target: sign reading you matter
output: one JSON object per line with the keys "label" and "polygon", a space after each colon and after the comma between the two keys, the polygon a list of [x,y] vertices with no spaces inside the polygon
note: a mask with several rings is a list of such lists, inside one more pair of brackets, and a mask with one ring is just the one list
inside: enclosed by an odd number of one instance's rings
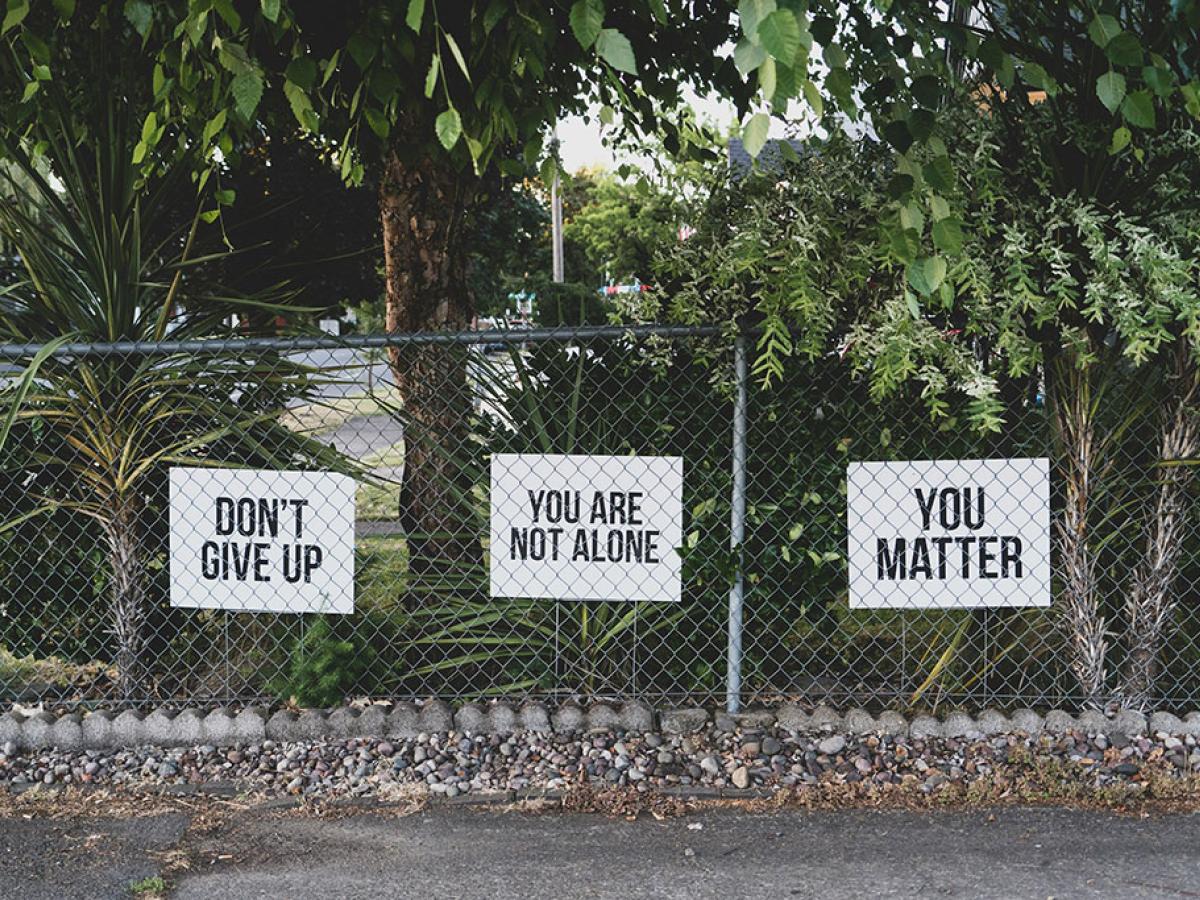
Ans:
{"label": "sign reading you matter", "polygon": [[682,459],[675,457],[572,455],[495,454],[491,463],[491,595],[497,597],[597,600],[679,601],[681,589],[681,563],[678,550],[681,534]]}
{"label": "sign reading you matter", "polygon": [[175,607],[287,613],[353,613],[355,483],[350,477],[334,473],[200,468],[173,468],[170,472],[170,551],[171,605]]}
{"label": "sign reading you matter", "polygon": [[1003,459],[850,463],[847,476],[848,510],[849,595],[851,608],[943,608],[1049,606],[1050,600],[1049,468],[1047,459]]}

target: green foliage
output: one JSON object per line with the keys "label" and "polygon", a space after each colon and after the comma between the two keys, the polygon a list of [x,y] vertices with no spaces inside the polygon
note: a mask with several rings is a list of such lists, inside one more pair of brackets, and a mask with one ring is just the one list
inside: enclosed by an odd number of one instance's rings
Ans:
{"label": "green foliage", "polygon": [[284,701],[293,701],[303,707],[328,707],[342,704],[371,663],[373,652],[369,646],[360,646],[353,641],[339,636],[338,629],[330,625],[327,617],[318,617],[310,624],[292,649],[286,673],[272,689]]}

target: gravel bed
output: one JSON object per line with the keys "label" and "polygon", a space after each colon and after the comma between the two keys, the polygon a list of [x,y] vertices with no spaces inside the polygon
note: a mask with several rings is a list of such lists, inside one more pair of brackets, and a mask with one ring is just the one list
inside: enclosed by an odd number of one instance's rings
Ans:
{"label": "gravel bed", "polygon": [[705,732],[688,736],[636,733],[473,735],[456,731],[424,734],[413,740],[348,739],[285,743],[268,740],[249,745],[64,752],[53,749],[21,754],[11,742],[0,747],[0,785],[16,792],[40,785],[93,785],[99,787],[148,789],[169,785],[235,784],[247,791],[314,798],[383,797],[408,785],[447,797],[513,791],[563,791],[583,785],[650,791],[673,787],[778,789],[824,784],[908,785],[927,792],[988,778],[1009,777],[1047,763],[1094,790],[1124,784],[1134,792],[1149,776],[1184,779],[1200,774],[1200,750],[1195,736],[1066,733],[1031,737],[1023,733],[958,739],[901,737],[878,733],[855,736],[836,734],[810,735],[774,727]]}

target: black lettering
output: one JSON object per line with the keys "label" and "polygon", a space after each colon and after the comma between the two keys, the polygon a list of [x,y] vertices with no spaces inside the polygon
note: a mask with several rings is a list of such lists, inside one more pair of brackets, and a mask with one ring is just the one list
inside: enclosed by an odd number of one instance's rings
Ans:
{"label": "black lettering", "polygon": [[626,524],[626,519],[625,509],[626,495],[621,492],[610,492],[609,497],[609,524]]}
{"label": "black lettering", "polygon": [[560,553],[559,546],[559,539],[563,532],[563,528],[551,528],[546,531],[550,535],[551,541],[551,559],[557,561]]}
{"label": "black lettering", "polygon": [[275,499],[260,498],[258,506],[258,536],[269,536],[273,538],[278,536],[279,500]]}
{"label": "black lettering", "polygon": [[1005,578],[1009,577],[1010,565],[1013,570],[1013,577],[1022,578],[1022,563],[1021,559],[1022,543],[1020,538],[1015,536],[1005,536],[1000,538],[1000,553],[1001,577]]}
{"label": "black lettering", "polygon": [[588,531],[581,529],[575,532],[574,545],[571,559],[573,562],[578,560],[589,561],[590,559],[587,540]]}
{"label": "black lettering", "polygon": [[305,546],[304,569],[304,580],[308,584],[311,580],[311,573],[320,566],[323,559],[323,552],[319,546],[311,544]]}
{"label": "black lettering", "polygon": [[628,493],[628,523],[632,525],[642,525],[644,523],[641,517],[641,501],[644,495],[642,491],[634,491]]}
{"label": "black lettering", "polygon": [[529,531],[528,548],[529,558],[535,561],[540,561],[545,558],[546,544],[546,537],[545,530],[541,528],[531,528]]}
{"label": "black lettering", "polygon": [[527,560],[529,551],[528,544],[528,529],[513,527],[510,534],[510,560]]}
{"label": "black lettering", "polygon": [[[252,545],[248,542],[239,546],[235,544],[231,546],[234,576],[237,581],[244,581],[249,577]],[[251,507],[253,510],[253,503]]]}
{"label": "black lettering", "polygon": [[937,549],[938,553],[938,572],[937,577],[940,579],[946,579],[946,553],[948,545],[953,542],[953,538],[945,537],[934,537],[929,540]]}
{"label": "black lettering", "polygon": [[[959,527],[961,523],[961,498],[958,491],[952,488],[946,488],[939,493],[939,518],[941,526],[947,530],[953,530]],[[946,501],[953,500],[952,510]]]}
{"label": "black lettering", "polygon": [[283,549],[283,572],[286,583],[296,583],[302,578],[300,544],[284,544]]}
{"label": "black lettering", "polygon": [[905,575],[905,556],[906,542],[904,538],[896,538],[894,553],[889,549],[889,543],[886,539],[877,538],[877,578],[881,580],[885,579],[892,580],[903,579]]}
{"label": "black lettering", "polygon": [[303,516],[304,508],[308,505],[308,501],[303,499],[292,499],[291,502],[294,508],[294,536],[296,540],[300,540],[303,536]]}
{"label": "black lettering", "polygon": [[536,493],[531,489],[527,489],[532,513],[532,521],[539,522],[539,510],[545,494],[545,490],[541,490]]}
{"label": "black lettering", "polygon": [[928,493],[928,499],[927,502],[920,488],[914,488],[914,493],[918,502],[922,517],[922,530],[929,530],[931,523],[931,519],[934,503],[936,499],[936,491],[931,488]]}
{"label": "black lettering", "polygon": [[932,573],[927,543],[924,538],[913,539],[911,563],[908,574],[908,579],[914,579],[921,575],[927,579],[932,578]]}
{"label": "black lettering", "polygon": [[201,555],[201,563],[202,577],[208,580],[215,580],[219,578],[220,572],[220,547],[215,541],[206,541],[202,544]]}
{"label": "black lettering", "polygon": [[603,492],[597,491],[594,494],[591,506],[589,522],[592,524],[599,522],[604,524],[608,524],[608,517]]}
{"label": "black lettering", "polygon": [[996,554],[987,549],[987,545],[996,543],[999,539],[993,535],[989,537],[980,537],[978,540],[978,555],[979,577],[987,579],[993,579],[997,577],[997,574],[989,568],[989,564],[996,561]]}
{"label": "black lettering", "polygon": [[266,552],[270,549],[270,544],[266,543],[254,543],[254,581],[259,582],[270,582],[270,576],[263,571],[269,564],[269,559]]}
{"label": "black lettering", "polygon": [[977,530],[983,527],[984,519],[985,495],[982,487],[978,486],[974,489],[976,498],[977,516],[973,522],[971,505],[971,488],[964,489],[963,519],[966,526],[972,530]]}
{"label": "black lettering", "polygon": [[254,536],[256,528],[256,505],[253,498],[242,498],[237,501],[237,532],[243,536]]}
{"label": "black lettering", "polygon": [[954,538],[955,543],[959,545],[961,553],[961,573],[962,577],[966,578],[970,577],[970,549],[976,540],[973,536],[963,538]]}
{"label": "black lettering", "polygon": [[648,530],[644,532],[645,538],[645,561],[648,563],[658,563],[660,560],[658,553],[657,541],[661,534],[659,530]]}
{"label": "black lettering", "polygon": [[215,508],[215,530],[218,535],[232,535],[235,526],[234,503],[232,498],[223,496],[216,499]]}

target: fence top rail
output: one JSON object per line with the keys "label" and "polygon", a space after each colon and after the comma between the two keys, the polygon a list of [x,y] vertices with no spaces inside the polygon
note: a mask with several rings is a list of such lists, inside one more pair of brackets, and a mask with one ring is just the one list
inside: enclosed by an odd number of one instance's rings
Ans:
{"label": "fence top rail", "polygon": [[[477,331],[399,332],[349,336],[319,335],[276,337],[216,338],[153,342],[146,341],[90,342],[65,343],[54,350],[54,356],[167,355],[181,353],[204,354],[275,351],[283,352],[346,349],[373,349],[419,345],[459,345],[549,343],[572,340],[594,340],[654,337],[672,338],[713,337],[725,333],[726,325],[674,325],[648,324],[481,330]],[[41,343],[0,344],[0,359],[16,360],[32,357],[46,345]]]}

